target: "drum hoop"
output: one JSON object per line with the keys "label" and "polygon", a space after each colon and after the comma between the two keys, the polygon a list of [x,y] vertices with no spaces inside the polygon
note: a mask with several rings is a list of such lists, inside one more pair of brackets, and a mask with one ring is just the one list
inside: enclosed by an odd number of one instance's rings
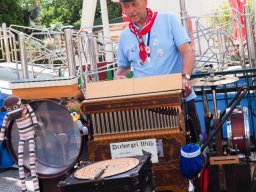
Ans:
{"label": "drum hoop", "polygon": [[[80,148],[77,156],[72,163],[66,165],[67,168],[66,168],[62,171],[55,174],[44,174],[39,172],[37,173],[39,178],[48,179],[52,178],[56,178],[64,175],[69,171],[73,169],[74,169],[74,165],[78,162],[82,154],[84,143],[84,138],[83,140],[81,136]],[[17,165],[18,163],[18,158],[14,149],[11,141],[11,137],[12,127],[14,123],[14,120],[11,120],[9,124],[7,126],[6,133],[7,139],[8,137],[6,144],[12,158]],[[45,99],[42,99],[38,100],[34,100],[31,102],[29,104],[37,102],[41,102],[46,101],[56,103],[57,105],[62,107],[66,109],[63,105],[60,105],[57,101],[53,100]],[[37,160],[38,163],[39,161],[41,165],[48,165],[49,167],[53,167],[39,160]],[[29,172],[30,170],[24,163],[24,169]],[[61,166],[59,167],[63,167],[65,166]]]}

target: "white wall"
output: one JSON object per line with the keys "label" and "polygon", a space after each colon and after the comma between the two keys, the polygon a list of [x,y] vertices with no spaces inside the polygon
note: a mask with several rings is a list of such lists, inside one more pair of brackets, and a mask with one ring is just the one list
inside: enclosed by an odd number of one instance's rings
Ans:
{"label": "white wall", "polygon": [[[225,1],[229,1],[227,0],[186,0],[185,2],[187,11],[190,16],[200,16],[211,13],[211,11],[215,9]],[[180,16],[180,0],[148,0],[148,7],[152,8],[151,9],[163,12],[171,12],[176,15],[179,16]]]}

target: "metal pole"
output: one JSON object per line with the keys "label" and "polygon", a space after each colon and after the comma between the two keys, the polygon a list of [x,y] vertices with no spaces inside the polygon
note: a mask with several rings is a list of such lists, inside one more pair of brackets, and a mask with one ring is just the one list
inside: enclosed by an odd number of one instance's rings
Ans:
{"label": "metal pole", "polygon": [[73,33],[71,29],[65,29],[64,32],[65,40],[66,50],[68,66],[69,72],[69,76],[74,76],[78,75],[76,73],[76,68],[74,54],[72,41]]}
{"label": "metal pole", "polygon": [[7,62],[11,62],[10,51],[9,47],[9,43],[8,38],[9,40],[7,30],[6,23],[3,23],[2,26],[3,31],[4,43],[5,52],[6,60]]}
{"label": "metal pole", "polygon": [[249,9],[249,5],[247,4],[245,4],[243,8],[244,8],[245,27],[246,27],[247,44],[248,49],[249,59],[250,66],[251,68],[255,68],[256,64],[255,57],[255,46],[253,33],[252,26],[252,22]]}
{"label": "metal pole", "polygon": [[88,50],[90,59],[90,63],[92,70],[91,72],[93,73],[93,82],[95,82],[99,81],[99,77],[97,64],[96,57],[97,57],[96,52],[97,52],[96,49],[97,45],[96,38],[94,37],[88,37]]}
{"label": "metal pole", "polygon": [[103,26],[104,38],[104,46],[106,54],[106,61],[109,62],[113,62],[113,58],[112,54],[113,52],[110,39],[110,31],[109,24],[108,13],[107,4],[106,0],[100,0],[101,9],[102,17]]}
{"label": "metal pole", "polygon": [[[85,86],[86,82],[85,78],[83,74],[84,70],[83,72],[83,60],[85,63],[85,59],[83,59],[84,55],[83,56],[82,51],[86,51],[82,49],[83,45],[82,47],[82,38],[83,38],[81,34],[81,33],[80,31],[77,35],[78,45],[78,50],[79,64],[79,68],[80,72],[79,74],[81,81],[81,89],[84,94],[85,92]],[[84,63],[86,68],[87,68],[87,64]]]}
{"label": "metal pole", "polygon": [[235,22],[239,23],[237,25],[238,27],[238,36],[239,50],[240,58],[241,56],[242,68],[246,69],[244,68],[246,68],[245,55],[244,48],[244,44],[242,36],[242,27],[240,22],[239,22],[239,18],[241,14],[240,12],[236,14],[235,18]]}
{"label": "metal pole", "polygon": [[87,30],[85,31],[92,32],[94,20],[96,8],[97,2],[97,0],[83,0],[82,14],[81,21],[81,29],[84,28]]}
{"label": "metal pole", "polygon": [[22,75],[22,79],[29,79],[29,76],[27,62],[26,52],[25,41],[25,34],[21,32],[19,34],[18,32],[19,45],[20,55],[21,65]]}
{"label": "metal pole", "polygon": [[185,4],[185,0],[180,0],[180,8],[181,22],[183,26],[187,33],[189,33],[188,26],[188,17]]}
{"label": "metal pole", "polygon": [[221,70],[222,66],[223,68],[225,64],[226,66],[226,59],[225,55],[226,51],[225,46],[225,41],[223,32],[221,27],[217,27],[217,34],[218,46],[219,52],[217,56],[220,60],[222,60],[224,64],[223,65],[219,65],[218,63],[218,69]]}

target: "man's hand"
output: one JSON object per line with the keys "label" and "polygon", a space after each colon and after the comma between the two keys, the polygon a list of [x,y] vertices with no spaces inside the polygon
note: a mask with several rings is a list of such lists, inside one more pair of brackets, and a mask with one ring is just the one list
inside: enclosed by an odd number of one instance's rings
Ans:
{"label": "man's hand", "polygon": [[189,96],[192,91],[192,88],[188,79],[183,77],[182,79],[182,83],[183,97],[185,97]]}
{"label": "man's hand", "polygon": [[114,76],[114,80],[123,79],[127,79],[128,76],[130,72],[130,68],[124,68],[118,67],[116,71],[115,72]]}
{"label": "man's hand", "polygon": [[125,79],[127,79],[127,76],[121,75],[117,76],[114,76],[114,80]]}

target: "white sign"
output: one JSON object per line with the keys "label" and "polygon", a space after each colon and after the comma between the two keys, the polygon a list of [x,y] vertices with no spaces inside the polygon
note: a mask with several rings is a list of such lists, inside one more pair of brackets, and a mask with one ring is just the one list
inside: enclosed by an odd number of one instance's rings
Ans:
{"label": "white sign", "polygon": [[118,158],[127,157],[144,155],[146,153],[151,153],[151,160],[153,163],[157,163],[158,162],[157,147],[156,139],[147,139],[145,140],[140,140],[124,142],[114,143],[110,143],[110,147],[112,159],[114,158]]}

